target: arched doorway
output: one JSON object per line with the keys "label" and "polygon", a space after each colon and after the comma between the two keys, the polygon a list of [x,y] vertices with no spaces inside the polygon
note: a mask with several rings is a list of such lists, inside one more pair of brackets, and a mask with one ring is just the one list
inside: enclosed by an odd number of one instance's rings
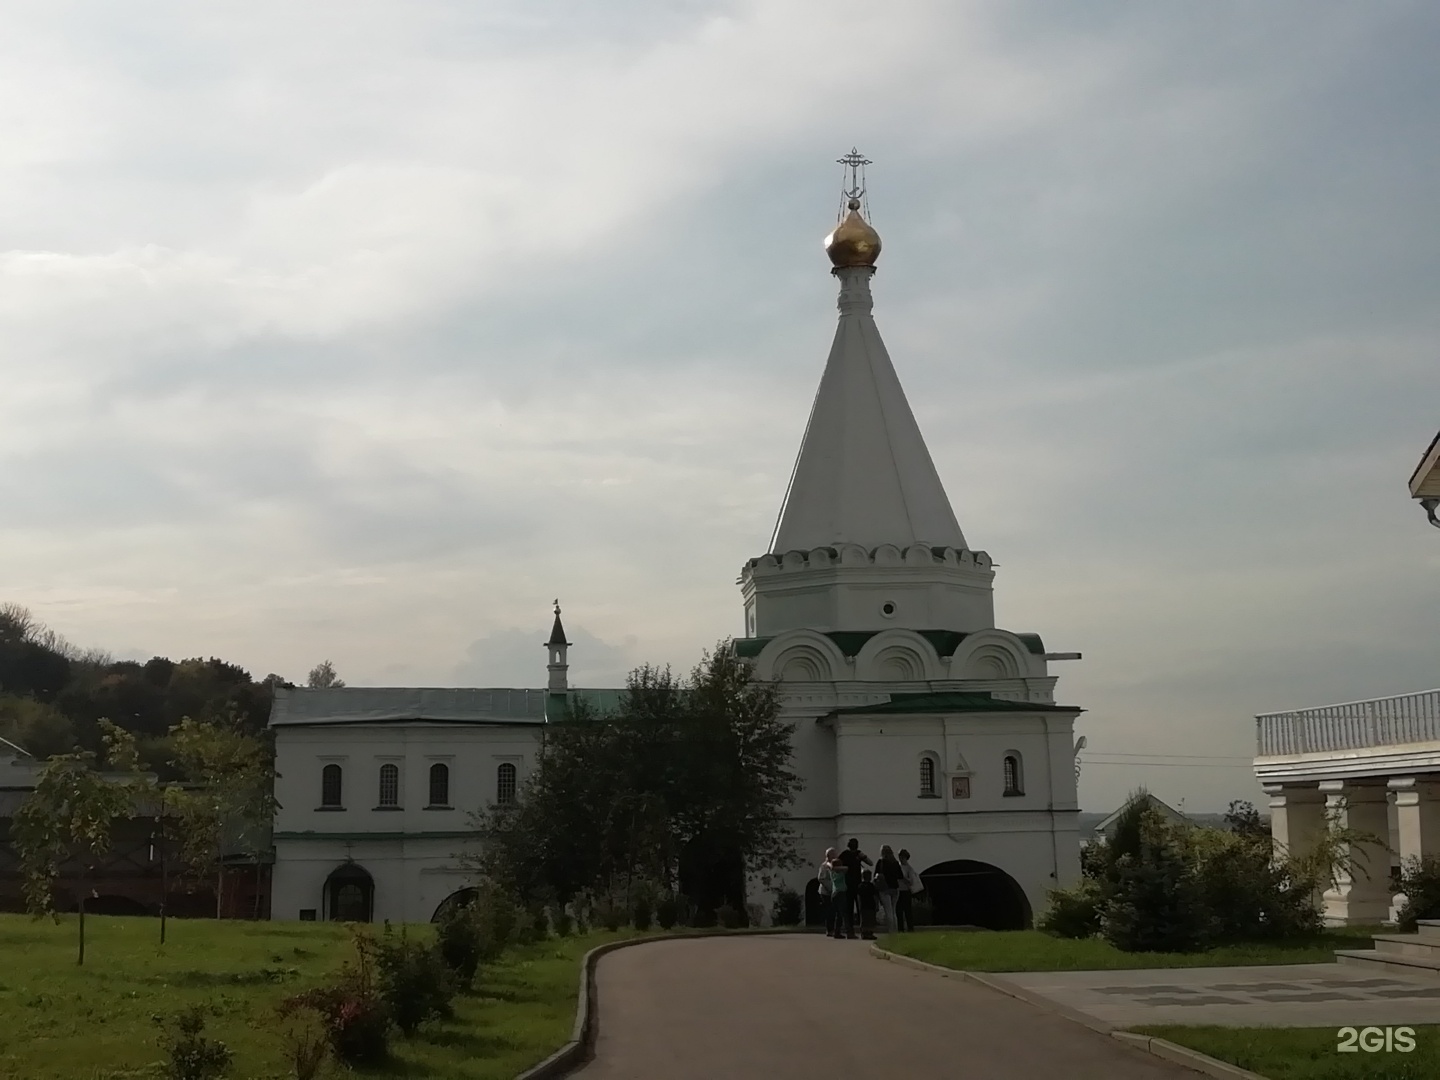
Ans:
{"label": "arched doorway", "polygon": [[359,922],[370,922],[373,914],[374,884],[371,875],[356,863],[347,862],[332,872],[325,884],[325,905],[330,921]]}
{"label": "arched doorway", "polygon": [[470,886],[459,890],[446,897],[437,907],[432,917],[432,922],[438,922],[454,909],[468,906],[474,902],[478,895],[477,887]]}
{"label": "arched doorway", "polygon": [[1031,907],[1022,889],[1012,877],[996,866],[972,860],[953,860],[933,866],[920,874],[936,925],[970,925],[997,930],[1029,929],[1032,919]]}

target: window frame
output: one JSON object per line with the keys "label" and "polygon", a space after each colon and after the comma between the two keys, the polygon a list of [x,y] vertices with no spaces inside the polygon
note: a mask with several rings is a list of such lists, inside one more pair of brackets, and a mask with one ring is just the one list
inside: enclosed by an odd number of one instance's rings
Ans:
{"label": "window frame", "polygon": [[[428,799],[427,808],[432,809],[450,809],[450,767],[448,762],[442,761],[435,761],[430,764],[427,774],[427,795]],[[443,782],[443,799],[436,800],[437,770],[442,770]]]}
{"label": "window frame", "polygon": [[1003,796],[1008,797],[1019,797],[1025,795],[1024,786],[1023,759],[1018,751],[1010,750],[1005,753],[1002,759],[1002,770]]}
{"label": "window frame", "polygon": [[[340,762],[330,761],[323,765],[321,771],[321,787],[319,809],[329,811],[344,810],[344,767]],[[329,800],[328,782],[333,768],[335,780],[334,784],[335,796],[333,801]]]}
{"label": "window frame", "polygon": [[512,805],[518,800],[518,790],[519,770],[517,764],[511,761],[502,761],[496,765],[496,792],[495,799],[496,805]]}
{"label": "window frame", "polygon": [[[396,762],[388,761],[382,763],[379,768],[377,780],[377,802],[376,809],[389,810],[397,810],[402,808],[401,801],[400,767]],[[390,800],[386,800],[387,788],[387,775],[393,777],[393,789]]]}

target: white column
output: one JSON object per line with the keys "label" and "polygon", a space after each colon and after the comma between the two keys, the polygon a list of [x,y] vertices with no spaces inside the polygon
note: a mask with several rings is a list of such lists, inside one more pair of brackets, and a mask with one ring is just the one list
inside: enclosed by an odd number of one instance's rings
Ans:
{"label": "white column", "polygon": [[1326,817],[1334,825],[1371,834],[1375,840],[1341,845],[1341,863],[1336,870],[1336,883],[1324,893],[1326,923],[1333,925],[1349,925],[1384,921],[1390,916],[1388,799],[1386,788],[1378,784],[1362,785],[1344,781],[1322,781],[1319,786],[1326,796]]}
{"label": "white column", "polygon": [[[1408,859],[1440,855],[1440,791],[1429,777],[1392,777],[1387,784],[1396,812],[1396,849],[1402,868]],[[1393,896],[1392,917],[1396,917],[1406,898],[1404,892],[1398,892]]]}
{"label": "white column", "polygon": [[1265,785],[1264,789],[1269,797],[1272,837],[1276,843],[1278,855],[1302,857],[1310,853],[1323,830],[1325,817],[1325,796],[1313,783],[1308,785]]}

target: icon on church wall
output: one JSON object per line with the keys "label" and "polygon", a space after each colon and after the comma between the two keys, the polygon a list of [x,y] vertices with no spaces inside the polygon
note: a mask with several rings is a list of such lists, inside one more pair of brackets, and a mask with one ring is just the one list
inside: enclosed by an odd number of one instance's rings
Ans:
{"label": "icon on church wall", "polygon": [[969,776],[954,776],[951,778],[952,784],[952,798],[957,799],[968,799],[970,796],[970,780]]}

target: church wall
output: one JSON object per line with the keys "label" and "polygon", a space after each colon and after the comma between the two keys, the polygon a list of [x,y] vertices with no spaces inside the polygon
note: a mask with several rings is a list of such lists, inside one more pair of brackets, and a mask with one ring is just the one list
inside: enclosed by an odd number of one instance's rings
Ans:
{"label": "church wall", "polygon": [[302,910],[315,910],[317,920],[326,921],[325,884],[330,874],[350,860],[374,878],[373,922],[429,922],[440,902],[472,881],[456,862],[456,854],[473,847],[473,841],[441,837],[415,837],[403,839],[311,839],[277,840],[271,903],[272,919],[297,920]]}

